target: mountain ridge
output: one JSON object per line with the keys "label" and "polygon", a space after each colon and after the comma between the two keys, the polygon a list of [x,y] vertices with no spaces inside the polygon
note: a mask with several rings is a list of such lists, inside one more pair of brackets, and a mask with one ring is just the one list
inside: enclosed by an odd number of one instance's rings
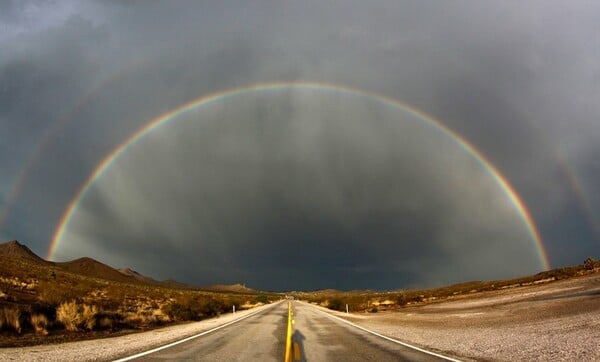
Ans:
{"label": "mountain ridge", "polygon": [[16,240],[13,240],[0,244],[0,255],[6,255],[11,257],[15,257],[23,259],[27,259],[33,261],[43,263],[50,265],[52,263],[40,257],[25,245],[20,243]]}
{"label": "mountain ridge", "polygon": [[236,292],[240,293],[247,292],[256,292],[255,290],[247,287],[243,284],[235,284],[229,285],[221,284],[217,284],[206,286],[196,286],[169,279],[170,280],[159,281],[148,276],[142,274],[129,267],[120,268],[118,269],[94,259],[90,257],[81,257],[73,260],[62,262],[54,262],[46,260],[36,254],[25,245],[15,240],[11,240],[0,244],[0,258],[4,257],[24,259],[41,265],[55,267],[68,272],[101,279],[145,284],[185,289],[201,290],[217,292]]}

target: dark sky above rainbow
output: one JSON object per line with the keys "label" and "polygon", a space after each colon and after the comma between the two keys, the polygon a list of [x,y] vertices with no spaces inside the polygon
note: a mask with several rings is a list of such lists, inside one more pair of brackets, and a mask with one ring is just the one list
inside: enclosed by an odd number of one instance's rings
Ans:
{"label": "dark sky above rainbow", "polygon": [[230,1],[8,1],[0,4],[0,241],[18,239],[38,254],[61,261],[88,255],[116,267],[130,267],[157,279],[171,278],[195,284],[244,283],[257,289],[390,289],[430,286],[463,281],[511,277],[582,262],[587,256],[600,257],[600,7],[593,1],[530,1],[525,3],[464,1]]}

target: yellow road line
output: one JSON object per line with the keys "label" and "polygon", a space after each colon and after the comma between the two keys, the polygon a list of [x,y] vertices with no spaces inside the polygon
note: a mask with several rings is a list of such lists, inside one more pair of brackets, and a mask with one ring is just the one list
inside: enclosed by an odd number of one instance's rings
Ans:
{"label": "yellow road line", "polygon": [[283,362],[291,362],[292,360],[292,326],[292,306],[291,301],[288,301],[288,316],[287,331],[286,340],[285,361]]}

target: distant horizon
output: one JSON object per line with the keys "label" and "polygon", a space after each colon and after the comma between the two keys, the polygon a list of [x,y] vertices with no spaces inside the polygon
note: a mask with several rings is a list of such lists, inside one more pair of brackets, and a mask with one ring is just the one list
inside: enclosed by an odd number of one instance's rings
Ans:
{"label": "distant horizon", "polygon": [[[215,281],[203,284],[198,284],[192,281],[179,280],[172,278],[159,278],[149,273],[141,273],[133,266],[115,266],[108,264],[103,261],[90,256],[80,256],[74,259],[57,261],[52,261],[47,259],[30,249],[38,257],[46,261],[54,263],[67,263],[81,259],[87,258],[106,265],[115,270],[120,272],[127,269],[140,274],[144,277],[148,277],[158,282],[175,282],[195,288],[206,288],[216,286],[240,286],[251,289],[257,292],[290,293],[298,292],[303,293],[317,292],[325,290],[335,290],[341,292],[355,292],[360,291],[383,292],[395,292],[407,290],[434,289],[440,287],[445,287],[453,285],[480,281],[487,282],[496,280],[466,280],[448,284],[428,285],[418,285],[408,286],[390,289],[364,288],[344,289],[336,288],[332,286],[307,289],[292,288],[288,289],[264,289],[239,281]],[[20,245],[29,248],[27,244],[22,242],[17,239],[13,239],[0,243],[0,245],[8,244],[12,242],[16,242]],[[583,264],[583,260],[581,263],[573,265],[564,265],[553,268],[553,270],[558,268],[579,265]],[[596,260],[600,260],[594,256],[589,256]],[[524,277],[528,275],[519,275],[515,277]],[[496,279],[500,281],[505,279]]]}

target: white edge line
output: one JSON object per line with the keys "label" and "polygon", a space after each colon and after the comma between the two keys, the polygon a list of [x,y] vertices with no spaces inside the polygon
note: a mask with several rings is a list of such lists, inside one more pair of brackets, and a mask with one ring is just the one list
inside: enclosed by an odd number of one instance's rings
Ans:
{"label": "white edge line", "polygon": [[274,307],[282,302],[284,300],[274,303],[268,307],[254,312],[214,328],[205,331],[195,335],[190,336],[180,340],[150,350],[126,357],[112,361],[115,362],[123,362],[132,360],[138,358],[160,351],[194,339],[213,332],[238,322]]}
{"label": "white edge line", "polygon": [[309,304],[302,302],[312,307],[319,312],[333,319],[335,319],[359,329],[384,339],[418,351],[431,355],[444,359],[448,361],[457,362],[463,362],[460,360],[456,359],[427,350],[418,347],[395,339],[381,334],[368,329],[336,316],[321,310]]}

